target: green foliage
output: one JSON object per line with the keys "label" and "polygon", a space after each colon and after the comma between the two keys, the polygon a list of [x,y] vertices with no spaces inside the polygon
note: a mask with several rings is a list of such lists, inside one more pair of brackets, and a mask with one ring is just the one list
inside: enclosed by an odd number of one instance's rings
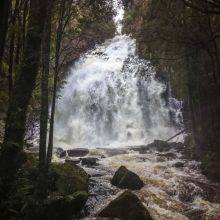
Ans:
{"label": "green foliage", "polygon": [[49,197],[45,200],[39,199],[36,189],[38,188],[38,178],[39,174],[38,163],[36,156],[28,154],[26,162],[18,172],[16,180],[13,185],[13,188],[8,199],[1,204],[0,209],[0,215],[1,219],[9,219],[13,216],[17,219],[38,220],[42,219],[42,216],[48,216],[49,219],[68,219],[75,213],[79,212],[83,208],[88,197],[88,176],[84,170],[77,166],[72,166],[66,163],[62,164],[52,164],[47,177],[48,193]]}

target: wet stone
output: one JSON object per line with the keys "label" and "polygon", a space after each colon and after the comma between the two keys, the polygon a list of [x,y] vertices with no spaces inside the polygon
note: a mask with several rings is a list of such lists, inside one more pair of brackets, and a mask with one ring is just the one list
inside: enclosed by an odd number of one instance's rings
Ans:
{"label": "wet stone", "polygon": [[173,167],[180,168],[184,167],[184,163],[182,162],[176,162],[173,166]]}
{"label": "wet stone", "polygon": [[71,165],[76,165],[80,163],[80,159],[76,159],[70,158],[72,159],[66,159],[65,162],[70,164]]}
{"label": "wet stone", "polygon": [[150,220],[152,219],[149,213],[137,196],[127,189],[125,192],[124,192],[118,197],[114,200],[109,203],[108,206],[101,210],[98,216],[102,217],[117,218],[124,220]]}
{"label": "wet stone", "polygon": [[56,148],[55,151],[55,155],[56,153],[57,157],[62,158],[66,157],[67,155],[66,151],[61,148]]}
{"label": "wet stone", "polygon": [[125,189],[137,190],[142,188],[144,185],[143,181],[141,180],[139,176],[126,168],[127,167],[121,166],[115,173],[111,182],[114,185],[120,188]]}
{"label": "wet stone", "polygon": [[85,158],[81,158],[81,161],[82,165],[88,166],[89,167],[96,166],[99,164],[97,162],[99,159],[95,157],[87,157]]}
{"label": "wet stone", "polygon": [[116,156],[117,155],[126,154],[127,153],[127,149],[121,149],[115,148],[117,149],[105,149],[105,152],[108,157]]}
{"label": "wet stone", "polygon": [[157,156],[156,159],[157,162],[165,162],[166,160],[166,158],[162,156]]}
{"label": "wet stone", "polygon": [[170,160],[173,159],[175,159],[177,157],[175,153],[169,152],[165,153],[158,154],[158,155],[166,158]]}
{"label": "wet stone", "polygon": [[89,150],[85,148],[77,148],[68,150],[67,149],[67,153],[69,157],[83,157],[87,155],[88,153],[89,155]]}

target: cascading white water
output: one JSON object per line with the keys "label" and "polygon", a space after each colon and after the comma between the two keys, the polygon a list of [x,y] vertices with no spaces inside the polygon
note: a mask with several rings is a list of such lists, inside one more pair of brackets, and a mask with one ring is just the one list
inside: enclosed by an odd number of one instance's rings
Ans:
{"label": "cascading white water", "polygon": [[[149,62],[138,58],[136,54],[136,45],[135,40],[128,36],[121,34],[122,30],[122,22],[124,11],[122,5],[118,6],[118,1],[114,0],[113,4],[118,14],[114,18],[117,28],[117,33],[115,37],[82,56],[76,64],[71,69],[69,76],[67,77],[65,86],[59,92],[60,97],[57,101],[55,120],[55,137],[54,135],[55,146],[64,148],[73,147],[96,147],[100,146],[105,147],[109,146],[113,147],[122,146],[145,144],[157,139],[165,139],[176,133],[178,126],[174,126],[170,119],[171,111],[176,116],[177,114],[181,115],[180,108],[172,109],[168,102],[162,98],[167,89],[165,84],[156,80],[155,76],[156,72]],[[180,124],[178,117],[176,117],[175,124]],[[175,99],[171,99],[174,101],[179,104]]]}

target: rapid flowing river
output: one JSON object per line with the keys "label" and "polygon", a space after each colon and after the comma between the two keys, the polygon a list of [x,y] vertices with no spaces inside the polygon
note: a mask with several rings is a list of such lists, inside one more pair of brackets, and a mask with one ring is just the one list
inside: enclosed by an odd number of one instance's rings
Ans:
{"label": "rapid flowing river", "polygon": [[[124,12],[122,5],[115,0],[113,4],[117,13],[115,17],[117,32],[115,37],[85,54],[75,63],[66,79],[66,83],[59,93],[60,97],[57,102],[55,121],[55,146],[67,149],[82,147],[91,149],[89,154],[99,158],[99,165],[94,168],[85,168],[91,175],[90,191],[91,195],[87,203],[87,208],[90,216],[94,216],[99,209],[121,191],[111,185],[110,181],[115,171],[120,165],[124,165],[129,169],[135,172],[143,179],[145,186],[141,190],[136,192],[141,200],[150,212],[153,218],[158,220],[206,219],[220,219],[219,190],[219,185],[210,182],[200,173],[199,162],[186,160],[175,148],[162,153],[151,149],[141,154],[135,150],[135,146],[148,144],[156,139],[165,140],[177,133],[183,128],[181,110],[182,106],[181,102],[171,97],[168,83],[159,79],[154,69],[148,61],[139,58],[136,52],[136,41],[129,36],[122,34],[122,23]],[[183,137],[179,137],[174,141],[182,141]],[[176,162],[181,162],[178,167]]]}

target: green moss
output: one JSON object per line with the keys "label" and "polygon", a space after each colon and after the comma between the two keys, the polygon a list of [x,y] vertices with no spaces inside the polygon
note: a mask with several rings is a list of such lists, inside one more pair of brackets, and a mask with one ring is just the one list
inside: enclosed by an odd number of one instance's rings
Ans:
{"label": "green moss", "polygon": [[84,206],[86,202],[88,197],[88,193],[84,191],[78,191],[73,194],[65,196],[59,196],[51,198],[48,201],[48,203],[46,207],[46,213],[47,219],[60,220],[60,219],[65,220],[71,219],[72,216],[80,211]]}
{"label": "green moss", "polygon": [[68,163],[63,163],[65,164],[52,164],[51,169],[51,174],[50,174],[54,182],[52,184],[54,188],[55,191],[57,191],[63,195],[71,194],[77,191],[88,191],[88,183],[89,177],[88,175],[83,169],[76,165],[72,165]]}
{"label": "green moss", "polygon": [[0,207],[0,219],[10,219],[13,217],[16,219],[28,220],[59,219],[65,220],[66,219],[71,219],[72,215],[78,213],[84,206],[88,197],[88,175],[83,169],[77,166],[73,166],[66,163],[62,164],[51,164],[51,168],[47,176],[48,192],[48,198],[44,200],[39,199],[36,190],[38,187],[38,178],[39,174],[38,165],[38,160],[36,156],[28,154],[26,162],[19,171],[9,197]]}

